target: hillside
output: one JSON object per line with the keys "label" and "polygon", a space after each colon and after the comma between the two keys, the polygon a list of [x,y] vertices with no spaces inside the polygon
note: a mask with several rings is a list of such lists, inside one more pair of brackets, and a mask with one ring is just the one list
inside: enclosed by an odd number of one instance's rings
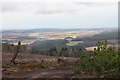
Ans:
{"label": "hillside", "polygon": [[[111,30],[113,31],[108,31],[98,34],[92,35],[94,36],[86,37],[85,37],[81,39],[87,41],[90,40],[107,40],[118,39],[118,35],[120,32],[120,31],[116,30]],[[80,39],[82,38],[78,38],[76,39]]]}
{"label": "hillside", "polygon": [[113,28],[84,28],[70,29],[64,29],[50,28],[51,29],[47,28],[41,28],[39,29],[29,29],[23,30],[25,29],[21,30],[2,30],[2,33],[32,33],[45,32],[61,32],[74,31],[80,31],[80,30],[82,31],[87,30],[88,31],[97,30],[95,31],[99,30],[97,31],[102,30],[113,30]]}

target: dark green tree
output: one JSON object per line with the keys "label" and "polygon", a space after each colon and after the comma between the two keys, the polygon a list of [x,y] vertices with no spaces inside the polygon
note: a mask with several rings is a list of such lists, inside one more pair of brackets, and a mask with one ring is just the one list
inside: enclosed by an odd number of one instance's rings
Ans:
{"label": "dark green tree", "polygon": [[58,56],[58,53],[55,47],[51,48],[49,50],[49,55],[52,56]]}
{"label": "dark green tree", "polygon": [[60,56],[67,57],[69,56],[69,51],[67,47],[63,47],[60,52]]}

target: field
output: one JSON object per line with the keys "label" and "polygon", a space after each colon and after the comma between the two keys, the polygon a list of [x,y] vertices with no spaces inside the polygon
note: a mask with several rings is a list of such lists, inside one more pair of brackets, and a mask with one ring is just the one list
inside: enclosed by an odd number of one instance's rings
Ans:
{"label": "field", "polygon": [[15,44],[19,41],[22,41],[24,45],[25,44],[30,44],[36,41],[41,41],[50,40],[54,40],[63,39],[67,37],[77,38],[78,37],[85,37],[89,35],[90,36],[101,33],[103,31],[99,30],[98,31],[92,30],[78,30],[76,31],[72,30],[74,31],[69,31],[59,32],[61,31],[55,32],[48,32],[50,31],[46,32],[33,32],[35,33],[32,32],[24,34],[24,31],[23,33],[21,32],[22,33],[7,32],[3,32],[2,35],[2,41],[5,42],[9,42]]}
{"label": "field", "polygon": [[84,41],[69,41],[69,43],[65,44],[69,46],[74,46],[80,43],[84,43]]}

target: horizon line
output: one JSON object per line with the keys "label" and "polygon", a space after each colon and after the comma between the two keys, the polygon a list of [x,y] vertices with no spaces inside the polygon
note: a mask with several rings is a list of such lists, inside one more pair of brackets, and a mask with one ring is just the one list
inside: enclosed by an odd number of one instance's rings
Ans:
{"label": "horizon line", "polygon": [[1,29],[0,31],[7,30],[27,30],[40,29],[101,29],[99,28],[106,29],[118,29],[118,27],[113,27],[115,28],[111,27],[105,27],[107,28],[100,27],[94,28],[88,27],[84,27],[86,28],[36,28],[24,29]]}

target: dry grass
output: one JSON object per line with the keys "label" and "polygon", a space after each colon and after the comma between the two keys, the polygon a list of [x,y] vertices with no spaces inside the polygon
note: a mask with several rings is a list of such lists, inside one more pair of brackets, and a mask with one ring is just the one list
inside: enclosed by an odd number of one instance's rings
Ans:
{"label": "dry grass", "polygon": [[[21,53],[19,53],[16,59],[16,61],[21,62],[31,62],[29,63],[36,62],[41,62],[43,60],[45,62],[50,61],[48,62],[57,63],[58,58],[62,58],[62,59],[72,62],[70,61],[75,61],[79,59],[77,58],[63,57],[59,57],[49,56],[37,54]],[[12,58],[14,54],[15,53],[7,53],[3,52],[2,55],[2,64],[4,65],[8,63],[9,63]]]}

